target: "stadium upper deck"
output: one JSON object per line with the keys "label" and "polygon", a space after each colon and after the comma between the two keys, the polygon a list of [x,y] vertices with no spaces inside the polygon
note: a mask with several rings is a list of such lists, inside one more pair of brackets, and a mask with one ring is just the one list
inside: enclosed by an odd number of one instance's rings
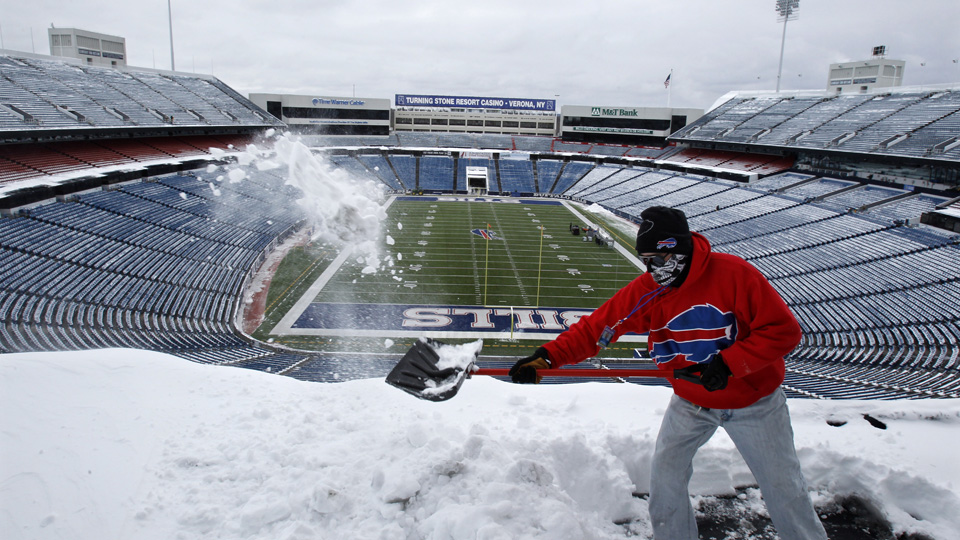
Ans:
{"label": "stadium upper deck", "polygon": [[673,134],[669,139],[683,143],[711,143],[717,148],[726,147],[764,152],[772,149],[800,152],[827,152],[917,159],[927,161],[956,163],[960,158],[960,89],[921,90],[904,88],[869,94],[850,95],[816,94],[734,94],[693,123]]}
{"label": "stadium upper deck", "polygon": [[124,70],[87,66],[67,60],[54,60],[20,53],[13,55],[0,53],[0,141],[7,142],[145,136],[149,135],[247,133],[255,130],[282,125],[217,78],[180,73],[130,69]]}

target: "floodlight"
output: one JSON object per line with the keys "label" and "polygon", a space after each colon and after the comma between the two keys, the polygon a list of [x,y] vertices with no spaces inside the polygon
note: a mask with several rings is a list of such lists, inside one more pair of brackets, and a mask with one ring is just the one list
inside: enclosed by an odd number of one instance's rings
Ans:
{"label": "floodlight", "polygon": [[776,10],[779,14],[778,21],[795,20],[799,9],[799,0],[776,0]]}

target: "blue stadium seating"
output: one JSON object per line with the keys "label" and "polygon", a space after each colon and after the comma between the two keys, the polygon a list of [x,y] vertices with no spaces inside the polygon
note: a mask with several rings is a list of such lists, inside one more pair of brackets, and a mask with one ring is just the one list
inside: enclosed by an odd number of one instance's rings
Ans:
{"label": "blue stadium seating", "polygon": [[960,146],[940,150],[937,146],[956,139],[960,130],[960,90],[931,90],[927,91],[890,89],[886,93],[825,96],[736,95],[670,137],[672,141],[687,142],[698,141],[736,143],[743,145],[773,146],[801,149],[835,149],[853,153],[905,156],[954,160],[960,159]]}
{"label": "blue stadium seating", "polygon": [[424,190],[435,191],[444,191],[449,192],[454,190],[454,179],[453,158],[448,156],[437,156],[427,155],[420,158],[419,187]]}
{"label": "blue stadium seating", "polygon": [[501,191],[507,193],[534,193],[538,192],[535,183],[532,162],[528,160],[505,159],[501,157],[498,161],[499,165]]}
{"label": "blue stadium seating", "polygon": [[[602,205],[633,221],[649,205],[680,207],[718,252],[739,254],[762,271],[796,314],[804,331],[802,344],[788,356],[785,387],[792,396],[877,399],[960,396],[960,235],[916,223],[918,216],[949,200],[945,197],[792,170],[747,184],[610,159],[550,155],[565,152],[740,164],[748,168],[756,165],[713,150],[641,149],[556,141],[552,138],[402,132],[391,137],[314,138],[318,145],[482,148],[542,152],[535,160],[461,158],[456,172],[452,156],[371,150],[355,155],[324,154],[333,166],[395,190],[464,191],[465,167],[475,163],[491,170],[491,190],[563,196]],[[250,275],[278,240],[297,228],[304,217],[295,202],[298,194],[278,172],[262,171],[234,184],[199,170],[118,184],[27,207],[0,219],[0,352],[125,347],[169,351],[191,360],[285,373],[307,380],[331,380],[331,357],[281,352],[250,341],[235,331],[233,321]],[[211,78],[120,71],[0,55],[0,104],[0,132],[145,127],[248,127],[277,125],[222,82]],[[960,91],[928,91],[848,96],[735,96],[674,136],[677,141],[754,145],[958,161],[960,148],[950,143],[960,130]],[[184,144],[159,138],[150,143],[121,139],[97,148],[76,143],[74,151],[100,151],[105,162],[139,145],[161,156],[174,156]],[[63,154],[73,162],[51,163],[51,171],[85,167],[85,161]],[[384,366],[358,362],[357,375],[379,375]],[[13,181],[24,178],[11,168]]]}
{"label": "blue stadium seating", "polygon": [[27,119],[4,109],[0,115],[0,130],[20,130],[114,128],[188,126],[253,126],[274,127],[283,125],[264,114],[248,100],[217,80],[200,76],[168,75],[133,70],[125,71],[67,63],[60,61],[0,55],[0,68],[6,76],[0,79],[0,102],[29,114]]}
{"label": "blue stadium seating", "polygon": [[297,226],[300,214],[279,178],[264,173],[241,184],[221,184],[219,197],[214,195],[207,182],[193,176],[168,176],[153,181],[124,184],[116,190],[82,194],[73,201],[42,205],[0,221],[0,307],[4,336],[0,349],[9,352],[20,350],[60,350],[120,346],[170,351],[198,361],[225,363],[253,357],[271,357],[275,352],[252,346],[235,335],[231,323],[248,271],[258,264],[268,246]]}
{"label": "blue stadium seating", "polygon": [[[787,387],[793,395],[884,398],[954,396],[958,393],[956,324],[960,319],[960,276],[956,275],[960,236],[926,227],[905,227],[884,216],[857,214],[813,199],[847,185],[826,179],[795,185],[810,178],[781,176],[780,182],[768,181],[761,189],[694,176],[638,168],[601,166],[582,177],[570,193],[588,202],[599,202],[635,218],[641,209],[652,204],[671,204],[687,211],[692,228],[706,234],[717,250],[739,254],[759,267],[795,311],[805,331],[804,343],[789,357]],[[278,207],[257,202],[276,200],[283,188],[278,177],[265,174],[238,184],[222,184],[220,197],[214,195],[208,181],[193,175],[165,176],[154,181],[122,184],[116,190],[82,194],[73,201],[38,206],[20,217],[0,219],[0,315],[7,350],[66,349],[106,346],[137,346],[174,352],[192,360],[280,371],[301,363],[305,357],[254,348],[234,337],[229,324],[247,273],[271,240],[293,225],[296,208],[286,196]],[[421,160],[421,178],[445,178],[430,185],[452,182],[452,158],[429,156]],[[336,164],[371,170],[351,156],[335,156]],[[902,369],[914,370],[914,380],[903,380]],[[887,191],[873,196],[882,201],[898,194]],[[393,155],[391,160],[415,162],[414,157]],[[382,157],[367,162],[386,164]],[[311,377],[309,368],[297,376]]]}
{"label": "blue stadium seating", "polygon": [[413,189],[417,187],[417,158],[411,155],[397,154],[387,156],[388,161],[393,165],[394,169],[398,175],[399,179],[407,189]]}
{"label": "blue stadium seating", "polygon": [[558,191],[554,187],[558,182],[558,178],[565,164],[561,161],[552,159],[538,159],[534,165],[538,184],[541,188],[541,193],[561,193],[569,186],[556,186],[562,188]]}
{"label": "blue stadium seating", "polygon": [[575,185],[588,173],[596,166],[592,163],[577,161],[569,161],[564,163],[563,167],[556,180],[556,183],[551,193],[558,194],[564,194],[570,187]]}
{"label": "blue stadium seating", "polygon": [[362,155],[357,156],[358,160],[365,165],[367,169],[376,174],[378,178],[392,190],[399,191],[404,191],[404,187],[391,168],[385,156],[379,155]]}

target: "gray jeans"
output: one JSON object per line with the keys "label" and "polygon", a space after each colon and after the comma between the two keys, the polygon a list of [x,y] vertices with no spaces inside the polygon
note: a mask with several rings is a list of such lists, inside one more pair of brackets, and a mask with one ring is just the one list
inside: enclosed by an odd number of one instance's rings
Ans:
{"label": "gray jeans", "polygon": [[810,499],[797,457],[785,394],[779,389],[752,405],[741,409],[726,410],[704,409],[674,395],[664,416],[653,456],[649,508],[656,540],[697,540],[698,532],[695,517],[688,492],[688,486],[693,472],[692,461],[698,449],[722,426],[735,444],[758,483],[768,511],[780,537],[784,540],[826,540],[827,536]]}

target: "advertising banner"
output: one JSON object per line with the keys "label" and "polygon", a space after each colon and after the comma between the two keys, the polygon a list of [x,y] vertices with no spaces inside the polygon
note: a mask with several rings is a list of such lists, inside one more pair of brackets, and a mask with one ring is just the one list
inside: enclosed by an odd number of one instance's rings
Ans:
{"label": "advertising banner", "polygon": [[477,97],[429,95],[414,95],[396,94],[395,99],[395,105],[399,107],[444,107],[494,109],[528,110],[539,111],[556,111],[556,101],[521,98]]}

